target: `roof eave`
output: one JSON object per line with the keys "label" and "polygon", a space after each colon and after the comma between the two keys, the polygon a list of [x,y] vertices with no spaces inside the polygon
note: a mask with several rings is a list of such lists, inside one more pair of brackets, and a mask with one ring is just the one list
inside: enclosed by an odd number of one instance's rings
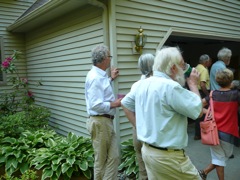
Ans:
{"label": "roof eave", "polygon": [[86,0],[77,1],[73,0],[59,0],[57,1],[50,1],[36,9],[30,13],[15,21],[14,23],[7,27],[7,30],[11,32],[27,32],[36,27],[47,22],[72,10],[80,7],[87,4],[89,2]]}

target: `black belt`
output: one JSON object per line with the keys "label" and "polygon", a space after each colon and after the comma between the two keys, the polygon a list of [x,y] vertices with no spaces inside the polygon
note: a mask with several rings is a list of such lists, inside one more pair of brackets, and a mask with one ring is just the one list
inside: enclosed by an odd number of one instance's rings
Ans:
{"label": "black belt", "polygon": [[183,151],[183,149],[170,149],[161,147],[157,147],[150,144],[148,144],[150,147],[161,150],[168,151]]}
{"label": "black belt", "polygon": [[100,116],[108,118],[113,120],[114,118],[114,116],[107,114],[103,114],[101,115],[90,115],[93,116]]}

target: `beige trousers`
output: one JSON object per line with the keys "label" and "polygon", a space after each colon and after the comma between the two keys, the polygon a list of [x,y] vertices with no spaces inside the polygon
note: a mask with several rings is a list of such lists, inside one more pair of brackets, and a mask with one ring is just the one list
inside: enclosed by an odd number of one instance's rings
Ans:
{"label": "beige trousers", "polygon": [[91,116],[87,121],[86,125],[87,129],[90,133],[94,150],[94,159],[95,157],[94,166],[94,180],[115,180],[117,179],[119,160],[119,155],[117,142],[116,135],[114,131],[113,122],[114,121],[110,119],[105,117],[97,116]]}
{"label": "beige trousers", "polygon": [[192,163],[188,156],[185,155],[184,151],[167,151],[161,150],[151,147],[145,143],[144,142],[142,149],[142,156],[147,170],[148,178],[150,180],[201,180],[201,178],[198,172],[198,171]]}
{"label": "beige trousers", "polygon": [[136,157],[138,162],[139,168],[139,178],[137,179],[141,180],[145,180],[149,179],[147,177],[147,173],[144,162],[142,158],[141,147],[142,149],[142,142],[137,139],[136,128],[133,127],[133,141],[134,149],[136,152]]}

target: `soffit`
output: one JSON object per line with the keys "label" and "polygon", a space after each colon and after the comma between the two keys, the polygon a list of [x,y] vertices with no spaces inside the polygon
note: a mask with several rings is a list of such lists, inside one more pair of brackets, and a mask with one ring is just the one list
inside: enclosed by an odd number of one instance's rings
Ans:
{"label": "soffit", "polygon": [[7,28],[8,31],[13,32],[26,32],[31,31],[31,30],[41,26],[48,22],[53,20],[65,14],[70,13],[75,10],[87,4],[89,2],[86,0],[58,0],[56,1],[50,1],[41,6],[28,14],[27,15],[20,18]]}

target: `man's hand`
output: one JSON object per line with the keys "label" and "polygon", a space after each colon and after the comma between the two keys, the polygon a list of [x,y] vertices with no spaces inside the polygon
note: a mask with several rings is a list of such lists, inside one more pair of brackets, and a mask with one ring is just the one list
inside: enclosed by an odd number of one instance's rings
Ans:
{"label": "man's hand", "polygon": [[192,71],[189,77],[188,79],[187,77],[187,82],[190,89],[190,86],[197,86],[198,85],[199,75],[200,75],[198,71],[194,68],[192,68]]}
{"label": "man's hand", "polygon": [[117,99],[114,101],[110,103],[110,108],[114,108],[122,106],[121,105],[121,100],[124,98],[121,98]]}
{"label": "man's hand", "polygon": [[112,80],[113,80],[118,77],[119,73],[119,70],[117,68],[113,68],[112,66],[111,71],[111,76]]}

